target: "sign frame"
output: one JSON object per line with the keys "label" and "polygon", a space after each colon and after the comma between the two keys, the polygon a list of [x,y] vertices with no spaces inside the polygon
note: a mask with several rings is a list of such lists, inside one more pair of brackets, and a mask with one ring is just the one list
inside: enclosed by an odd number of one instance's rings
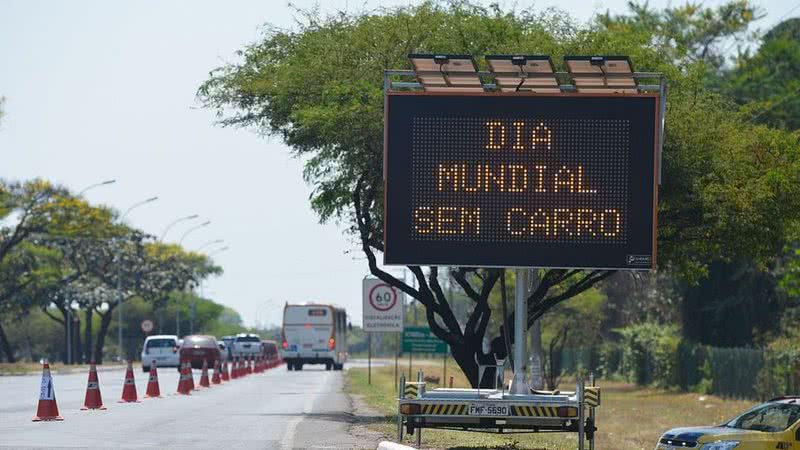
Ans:
{"label": "sign frame", "polygon": [[[412,91],[394,91],[389,89],[390,83],[384,91],[384,137],[383,160],[384,204],[384,222],[383,226],[384,238],[383,265],[425,265],[490,267],[507,268],[526,268],[533,267],[559,269],[606,270],[652,271],[656,270],[658,253],[657,240],[658,216],[658,188],[660,183],[661,163],[660,152],[662,144],[663,134],[664,94],[657,92],[642,92],[634,94],[596,93],[578,93],[572,92],[550,93],[518,92],[500,92],[486,91],[482,92]],[[606,267],[599,265],[571,265],[525,264],[521,265],[485,264],[479,262],[461,263],[454,264],[446,261],[417,263],[388,261],[389,244],[387,239],[389,218],[388,197],[390,124],[390,97],[417,97],[502,97],[545,98],[652,98],[654,103],[653,108],[654,129],[652,151],[652,213],[650,235],[652,254],[648,265],[621,266]],[[626,255],[636,257],[641,255]]]}
{"label": "sign frame", "polygon": [[[405,293],[377,278],[365,277],[362,281],[362,327],[364,331],[368,333],[377,332],[402,332],[405,324]],[[381,287],[388,287],[394,296],[392,304],[387,309],[382,309],[373,303],[372,298],[374,291]],[[382,320],[394,322],[392,326],[367,326],[373,320],[377,320],[378,316],[389,316],[399,314],[399,322],[387,317]],[[376,319],[367,320],[367,313],[373,314]]]}

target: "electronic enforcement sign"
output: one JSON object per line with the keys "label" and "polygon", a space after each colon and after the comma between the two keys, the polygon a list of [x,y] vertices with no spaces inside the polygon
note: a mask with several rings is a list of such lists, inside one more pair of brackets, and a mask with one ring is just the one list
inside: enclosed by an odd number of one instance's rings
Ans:
{"label": "electronic enforcement sign", "polygon": [[409,92],[387,92],[385,130],[385,264],[420,265],[634,269],[655,269],[658,124],[659,98],[654,94],[618,95],[522,94],[518,93],[452,94]]}

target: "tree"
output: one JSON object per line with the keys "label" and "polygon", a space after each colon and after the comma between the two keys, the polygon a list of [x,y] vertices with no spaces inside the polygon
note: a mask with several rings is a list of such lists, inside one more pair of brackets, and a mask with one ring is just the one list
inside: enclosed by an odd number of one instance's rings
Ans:
{"label": "tree", "polygon": [[650,34],[654,37],[651,45],[664,54],[677,64],[681,65],[702,62],[708,65],[712,70],[717,71],[724,65],[727,51],[735,44],[741,47],[754,41],[755,36],[748,26],[754,21],[764,16],[752,2],[745,0],[734,0],[720,5],[715,8],[703,8],[701,4],[687,2],[679,6],[669,6],[661,10],[650,8],[648,3],[628,2],[629,13],[613,15],[609,11],[596,17],[597,23],[605,29],[622,34],[633,32]]}
{"label": "tree", "polygon": [[[41,236],[79,234],[84,230],[96,228],[96,224],[103,221],[101,210],[89,210],[87,205],[70,197],[66,189],[55,186],[43,180],[38,179],[22,183],[0,181],[0,216],[8,225],[0,226],[0,310],[4,317],[14,317],[26,313],[31,306],[42,304],[41,292],[56,285],[63,285],[77,279],[76,275],[61,271],[59,256],[33,241]],[[13,352],[0,323],[0,343],[8,360],[14,360]]]}
{"label": "tree", "polygon": [[744,54],[738,60],[736,66],[723,80],[723,91],[734,98],[741,104],[746,112],[752,115],[752,120],[776,127],[794,130],[800,128],[800,66],[800,17],[784,21],[777,25],[765,35],[761,45],[754,55]]}
{"label": "tree", "polygon": [[[268,27],[264,40],[240,51],[242,62],[218,68],[199,89],[199,98],[206,107],[217,109],[222,126],[252,127],[262,133],[280,136],[292,149],[293,155],[305,158],[304,178],[312,185],[311,205],[322,221],[334,219],[346,222],[366,257],[371,273],[424,304],[428,323],[435,335],[449,344],[452,354],[473,386],[479,385],[478,364],[493,364],[496,356],[507,353],[503,344],[484,354],[481,346],[493,311],[487,300],[501,276],[501,270],[463,267],[448,272],[473,303],[466,324],[459,323],[439,280],[439,267],[409,267],[419,287],[415,288],[380,269],[375,253],[383,250],[382,160],[383,140],[383,70],[409,68],[408,53],[419,51],[481,55],[496,53],[551,54],[554,60],[565,54],[629,54],[640,70],[666,72],[671,86],[663,164],[665,181],[660,198],[661,264],[692,280],[702,276],[711,260],[745,254],[766,260],[782,237],[798,203],[796,188],[798,146],[796,140],[781,132],[748,124],[730,104],[704,89],[704,63],[689,61],[683,71],[675,67],[675,59],[688,59],[690,46],[681,47],[682,53],[664,53],[654,42],[653,30],[646,27],[622,28],[595,25],[580,28],[564,14],[504,11],[495,5],[487,9],[464,2],[447,3],[427,2],[419,5],[359,14],[341,13],[324,18],[308,13],[296,32]],[[575,296],[608,277],[612,271],[544,270],[539,284],[528,299],[528,326],[552,307]],[[488,370],[484,381],[494,376]],[[505,320],[513,324],[511,312]]]}

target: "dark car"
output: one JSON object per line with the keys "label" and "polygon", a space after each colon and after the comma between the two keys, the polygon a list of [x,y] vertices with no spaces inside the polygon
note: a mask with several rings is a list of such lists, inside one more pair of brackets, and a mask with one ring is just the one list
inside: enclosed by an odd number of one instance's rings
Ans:
{"label": "dark car", "polygon": [[184,337],[180,352],[181,360],[190,360],[192,369],[202,369],[204,359],[207,363],[209,368],[213,368],[216,361],[221,360],[220,356],[220,352],[215,336],[199,335],[192,335]]}

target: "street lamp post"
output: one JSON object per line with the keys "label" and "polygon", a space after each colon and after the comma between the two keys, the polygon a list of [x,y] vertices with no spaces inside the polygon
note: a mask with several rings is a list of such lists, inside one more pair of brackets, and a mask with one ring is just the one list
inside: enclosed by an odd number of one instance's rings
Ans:
{"label": "street lamp post", "polygon": [[[187,230],[181,237],[179,241],[179,245],[181,245],[187,236],[194,231],[200,228],[210,225],[211,221],[206,221]],[[196,303],[193,298],[191,307],[190,322],[190,334],[193,334],[194,330],[194,323],[196,307]]]}
{"label": "street lamp post", "polygon": [[212,245],[222,243],[224,242],[224,239],[215,239],[217,240],[209,241],[198,247],[196,251],[199,252],[204,249]]}
{"label": "street lamp post", "polygon": [[100,186],[112,184],[116,182],[115,178],[110,180],[105,181],[98,183],[96,183],[85,188],[80,191],[77,195],[79,197],[89,190]]}
{"label": "street lamp post", "polygon": [[[122,301],[121,272],[121,253],[118,246],[117,253],[117,267],[118,271],[117,282],[117,287],[118,301],[117,305],[118,309],[118,358],[122,361],[123,347],[123,314]],[[119,222],[122,223],[127,215],[134,209],[145,204],[158,200],[157,196],[136,203],[127,209],[120,218]]]}
{"label": "street lamp post", "polygon": [[169,230],[175,225],[181,222],[194,219],[200,216],[196,215],[198,214],[194,214],[188,216],[182,217],[175,220],[169,224],[165,228],[162,233],[160,237],[159,241],[163,242],[164,239]]}
{"label": "street lamp post", "polygon": [[[73,364],[73,337],[72,335],[74,331],[71,301],[67,309],[67,317],[65,322],[67,333],[67,343],[66,341],[67,351],[66,364]],[[92,189],[98,187],[115,183],[115,178],[90,185],[79,191],[76,197],[81,197],[83,194]]]}
{"label": "street lamp post", "polygon": [[[212,255],[228,250],[230,247],[226,246],[215,250],[206,255],[210,258]],[[202,248],[206,247],[212,244],[219,243],[223,242],[222,238],[214,241],[209,242],[201,246],[198,251]],[[196,305],[193,300],[191,314],[192,312],[191,323],[192,327],[194,322],[195,310]],[[200,297],[203,298],[203,282],[200,278],[199,283]]]}

